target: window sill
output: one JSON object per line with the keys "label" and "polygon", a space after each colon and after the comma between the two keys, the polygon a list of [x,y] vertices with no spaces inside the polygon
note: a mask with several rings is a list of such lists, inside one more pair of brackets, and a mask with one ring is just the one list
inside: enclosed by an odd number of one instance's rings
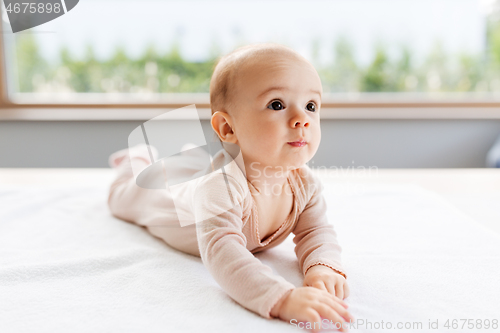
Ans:
{"label": "window sill", "polygon": [[[370,119],[455,119],[500,119],[500,107],[335,107],[322,107],[321,112],[321,119],[365,120]],[[56,107],[50,108],[6,108],[0,109],[0,121],[129,121],[146,121],[174,109],[164,108],[129,108],[125,106],[121,108],[60,108]],[[210,108],[197,108],[201,120],[210,120],[211,113]],[[179,120],[195,120],[196,118],[187,116],[185,117],[173,116],[166,119]]]}

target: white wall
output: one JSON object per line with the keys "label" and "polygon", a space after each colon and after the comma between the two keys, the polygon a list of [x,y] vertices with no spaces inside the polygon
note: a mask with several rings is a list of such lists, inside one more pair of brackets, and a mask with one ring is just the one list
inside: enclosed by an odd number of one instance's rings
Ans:
{"label": "white wall", "polygon": [[[484,167],[486,154],[500,133],[500,120],[322,120],[322,140],[319,150],[309,165],[343,168],[351,167],[404,168],[465,168]],[[139,121],[0,121],[0,167],[107,167],[107,159],[110,153],[127,147],[128,134],[136,127],[140,125]],[[179,139],[173,143],[180,148],[194,134],[196,122],[187,120],[175,120],[168,123],[165,130]],[[203,121],[204,129],[210,130],[208,121]]]}

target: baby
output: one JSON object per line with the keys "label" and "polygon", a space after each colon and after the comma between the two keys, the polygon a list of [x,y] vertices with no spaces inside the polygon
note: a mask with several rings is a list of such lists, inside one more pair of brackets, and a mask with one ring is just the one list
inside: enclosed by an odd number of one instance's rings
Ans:
{"label": "baby", "polygon": [[[349,294],[345,271],[341,264],[341,249],[336,238],[336,233],[326,217],[326,204],[322,193],[323,185],[306,164],[316,153],[321,139],[320,116],[322,85],[316,70],[306,59],[287,47],[271,43],[244,46],[221,58],[216,66],[210,83],[211,125],[224,147],[236,146],[240,149],[236,157],[231,155],[228,149],[221,149],[213,158],[211,168],[220,172],[199,171],[199,181],[184,192],[183,197],[190,199],[184,210],[196,223],[181,227],[176,216],[171,194],[167,191],[149,190],[137,186],[131,170],[131,164],[143,163],[144,168],[151,164],[151,151],[138,147],[117,152],[110,156],[110,164],[119,171],[116,180],[111,184],[108,202],[111,212],[117,217],[146,227],[150,232],[178,250],[201,257],[202,261],[214,278],[228,295],[244,307],[269,319],[274,317],[289,322],[319,322],[324,318],[340,324],[354,319],[346,309],[348,305],[343,301]],[[253,254],[276,246],[284,241],[291,232],[300,269],[304,275],[303,287],[296,287],[258,260]],[[217,211],[216,207],[221,207],[231,199],[236,202],[231,209]],[[229,194],[219,187],[222,169]],[[196,153],[196,149],[183,151],[185,158]]]}

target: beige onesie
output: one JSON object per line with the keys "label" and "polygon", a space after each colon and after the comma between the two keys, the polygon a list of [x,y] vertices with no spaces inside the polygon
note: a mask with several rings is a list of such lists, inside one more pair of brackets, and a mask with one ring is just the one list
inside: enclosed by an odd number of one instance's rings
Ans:
{"label": "beige onesie", "polygon": [[[192,164],[186,163],[191,169],[183,168],[183,157],[188,163],[189,151],[180,155],[176,161],[180,172],[204,175],[186,186],[183,196],[186,200],[185,207],[175,207],[170,191],[163,189],[145,189],[137,186],[132,170],[131,159],[135,167],[140,163],[146,167],[151,164],[150,156],[143,150],[118,151],[110,156],[109,164],[117,170],[117,176],[110,187],[108,205],[113,215],[124,220],[146,227],[149,232],[176,249],[200,257],[204,265],[227,294],[244,307],[266,318],[271,318],[270,313],[272,308],[284,294],[296,286],[275,273],[252,254],[280,245],[292,231],[299,266],[304,275],[311,266],[318,264],[325,265],[346,277],[341,261],[341,248],[332,225],[327,221],[325,200],[322,194],[323,186],[307,165],[291,172],[288,181],[293,192],[293,207],[291,213],[275,233],[261,241],[258,229],[258,213],[253,197],[258,194],[235,163],[228,163],[233,158],[223,149],[213,156],[214,172],[193,169]],[[221,170],[224,170],[226,182],[236,203],[229,210],[214,215],[214,209],[228,200],[227,190],[220,187]],[[185,218],[200,222],[181,227],[179,220],[179,212]]]}

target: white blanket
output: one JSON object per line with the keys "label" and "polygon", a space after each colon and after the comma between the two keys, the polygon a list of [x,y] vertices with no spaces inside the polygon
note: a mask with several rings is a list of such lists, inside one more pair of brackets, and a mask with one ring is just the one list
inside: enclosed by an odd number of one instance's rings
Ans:
{"label": "white blanket", "polygon": [[[106,207],[108,184],[99,187],[59,186],[0,187],[0,332],[162,332],[299,332],[295,326],[278,320],[267,320],[241,307],[226,295],[205,269],[200,259],[174,250],[142,228],[112,217]],[[415,185],[372,185],[340,186],[324,183],[330,221],[334,225],[343,248],[342,259],[347,273],[351,294],[346,300],[358,326],[349,331],[359,332],[385,331],[389,322],[395,332],[483,332],[500,330],[468,329],[460,319],[484,320],[500,320],[500,237],[463,215],[436,195]],[[303,281],[293,249],[292,234],[284,244],[255,256],[298,287]],[[402,326],[421,323],[421,329],[395,329],[399,322]],[[439,329],[429,329],[429,323],[437,320]],[[444,328],[447,319],[450,329]]]}

